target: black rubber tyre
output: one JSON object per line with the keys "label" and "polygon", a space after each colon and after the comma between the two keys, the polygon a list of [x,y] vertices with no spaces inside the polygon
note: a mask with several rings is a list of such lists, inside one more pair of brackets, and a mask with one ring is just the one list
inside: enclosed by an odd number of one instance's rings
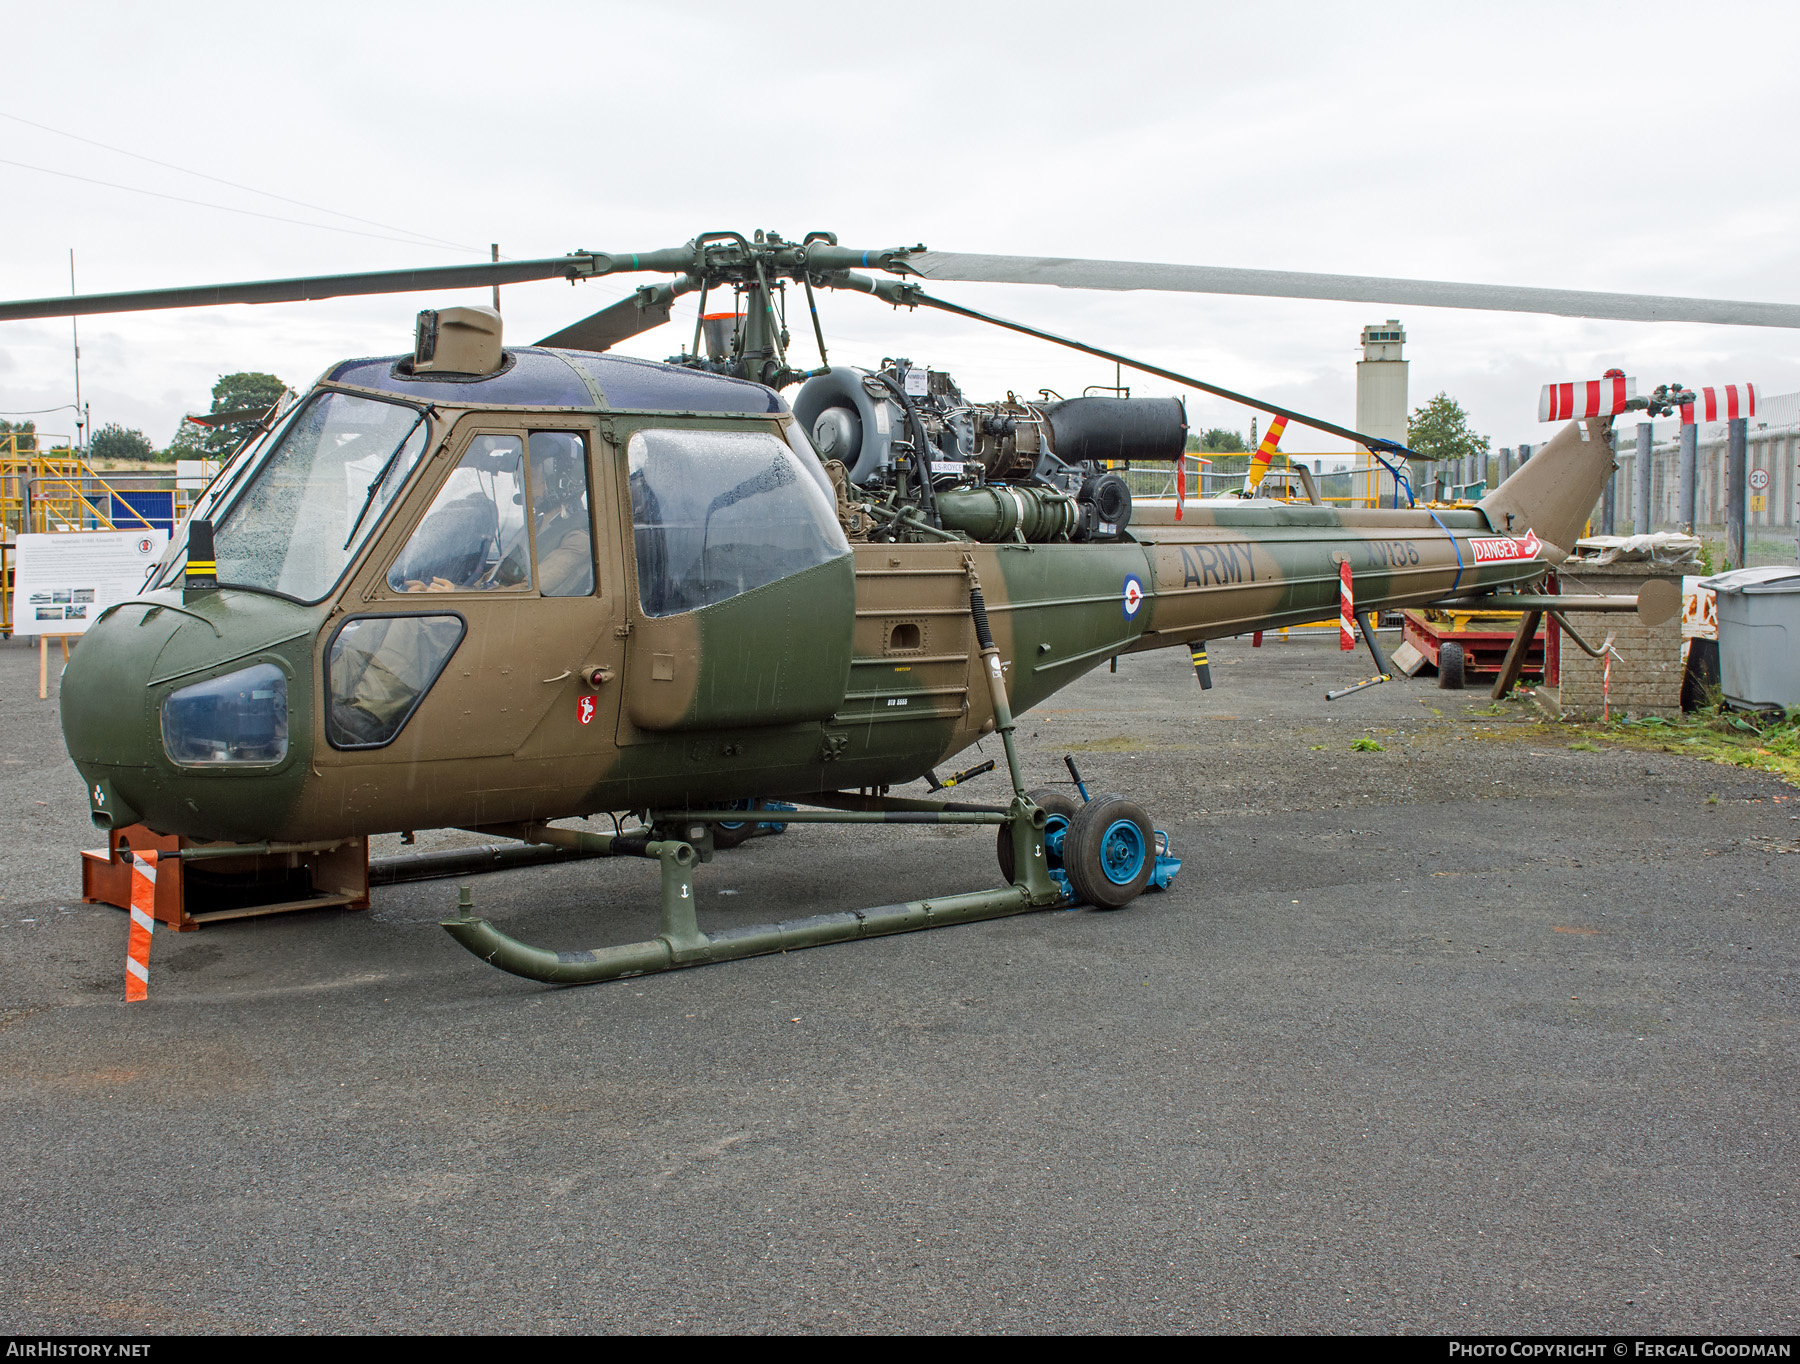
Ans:
{"label": "black rubber tyre", "polygon": [[1440,689],[1453,690],[1464,690],[1466,679],[1466,658],[1464,648],[1461,644],[1447,642],[1440,646],[1438,665],[1438,685]]}
{"label": "black rubber tyre", "polygon": [[[715,851],[728,850],[740,846],[754,835],[758,824],[754,821],[748,819],[733,824],[717,823],[713,825],[713,844]],[[729,808],[750,810],[762,807],[762,800],[740,800],[731,803]]]}
{"label": "black rubber tyre", "polygon": [[[1055,788],[1037,788],[1026,792],[1031,800],[1045,810],[1047,817],[1046,836],[1052,831],[1059,819],[1066,828],[1070,824],[1081,807],[1073,797]],[[1008,884],[1014,883],[1015,871],[1013,843],[1007,825],[997,826],[996,855],[1004,878]],[[1059,865],[1059,859],[1052,853],[1048,860],[1052,867]]]}
{"label": "black rubber tyre", "polygon": [[1134,802],[1117,793],[1094,796],[1074,817],[1064,841],[1064,867],[1078,899],[1097,909],[1118,909],[1131,902],[1144,890],[1155,867],[1155,833],[1145,812]]}

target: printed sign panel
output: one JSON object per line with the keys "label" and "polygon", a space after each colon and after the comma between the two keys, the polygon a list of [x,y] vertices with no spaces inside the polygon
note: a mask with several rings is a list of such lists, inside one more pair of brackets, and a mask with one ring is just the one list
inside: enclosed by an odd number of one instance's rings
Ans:
{"label": "printed sign panel", "polygon": [[1541,545],[1534,532],[1529,530],[1523,538],[1515,539],[1511,537],[1475,538],[1471,540],[1476,564],[1530,560],[1536,557]]}
{"label": "printed sign panel", "polygon": [[17,635],[71,635],[84,633],[88,623],[110,606],[139,594],[149,571],[158,563],[169,540],[167,531],[140,529],[136,531],[80,532],[19,535],[14,550],[13,632]]}

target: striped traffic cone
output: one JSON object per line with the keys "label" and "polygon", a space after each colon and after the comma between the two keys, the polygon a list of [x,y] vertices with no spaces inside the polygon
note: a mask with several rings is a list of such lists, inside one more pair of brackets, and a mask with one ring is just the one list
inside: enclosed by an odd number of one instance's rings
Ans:
{"label": "striped traffic cone", "polygon": [[153,911],[155,890],[157,852],[152,851],[145,853],[131,852],[132,878],[129,937],[126,964],[125,998],[128,1003],[147,999],[148,967],[154,924]]}

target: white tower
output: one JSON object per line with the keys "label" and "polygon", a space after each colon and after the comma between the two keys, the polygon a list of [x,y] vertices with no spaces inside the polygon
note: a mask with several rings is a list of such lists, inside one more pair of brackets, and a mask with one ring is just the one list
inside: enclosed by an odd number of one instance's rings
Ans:
{"label": "white tower", "polygon": [[[1368,435],[1406,444],[1408,419],[1408,363],[1403,357],[1404,331],[1396,318],[1364,327],[1361,335],[1365,358],[1357,363],[1356,429]],[[1379,492],[1381,505],[1392,505],[1395,491],[1394,481],[1364,448],[1358,453],[1357,468],[1378,470],[1375,479],[1356,479],[1357,494]]]}

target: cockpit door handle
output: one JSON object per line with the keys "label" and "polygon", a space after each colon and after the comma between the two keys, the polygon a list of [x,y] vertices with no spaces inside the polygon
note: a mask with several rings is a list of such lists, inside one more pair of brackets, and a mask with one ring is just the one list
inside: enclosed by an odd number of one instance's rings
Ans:
{"label": "cockpit door handle", "polygon": [[553,684],[564,680],[572,675],[572,670],[566,669],[556,676],[549,678],[543,679],[544,684]]}

